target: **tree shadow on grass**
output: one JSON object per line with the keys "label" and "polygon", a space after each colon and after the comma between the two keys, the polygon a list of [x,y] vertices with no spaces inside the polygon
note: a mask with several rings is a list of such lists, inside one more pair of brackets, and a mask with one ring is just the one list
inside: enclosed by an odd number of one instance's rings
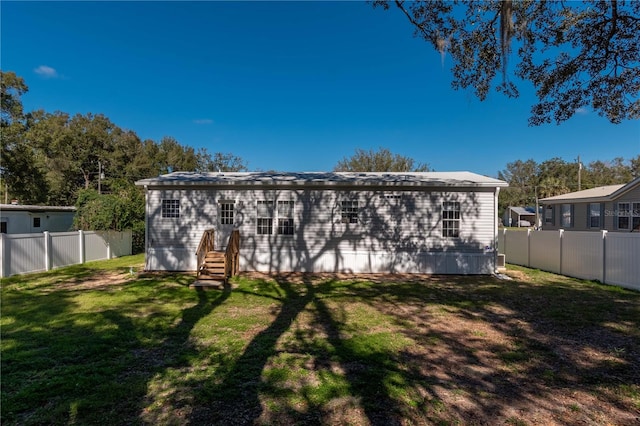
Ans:
{"label": "tree shadow on grass", "polygon": [[[191,290],[184,288],[194,279],[184,274],[162,279],[135,279],[110,289],[83,293],[73,290],[59,290],[38,284],[34,287],[16,285],[3,288],[2,367],[2,424],[134,424],[140,422],[139,415],[152,377],[172,365],[181,365],[186,362],[182,356],[189,345],[189,336],[196,323],[223,303],[230,296],[230,290],[197,294],[197,304],[175,312],[176,317],[162,308],[164,303],[189,303]],[[76,268],[47,278],[73,280],[80,276],[91,276],[91,272]],[[94,304],[96,308],[88,308],[85,304]]]}
{"label": "tree shadow on grass", "polygon": [[[343,323],[323,300],[333,297],[335,279],[318,282],[308,278],[301,282],[290,282],[283,276],[277,276],[277,286],[281,291],[281,306],[275,319],[263,330],[253,337],[241,355],[219,383],[190,382],[190,388],[210,386],[209,399],[197,401],[188,422],[193,424],[325,424],[343,420],[344,410],[356,413],[372,425],[401,425],[403,406],[391,395],[394,380],[406,381],[394,352],[365,339],[344,337]],[[291,383],[297,379],[295,370],[300,368],[300,363],[306,364],[302,368],[319,378],[319,383]],[[296,329],[294,324],[303,315],[312,316],[308,319],[311,330]],[[286,356],[281,372],[271,363],[280,356]],[[286,343],[281,340],[286,336],[290,337]],[[285,400],[279,405],[276,400]]]}

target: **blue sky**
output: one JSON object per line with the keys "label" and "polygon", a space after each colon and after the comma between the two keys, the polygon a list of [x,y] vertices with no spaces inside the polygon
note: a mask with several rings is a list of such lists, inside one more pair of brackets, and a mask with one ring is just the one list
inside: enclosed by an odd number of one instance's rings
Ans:
{"label": "blue sky", "polygon": [[42,109],[72,113],[103,113],[122,128],[134,130],[141,138],[158,140],[169,135],[186,145],[206,148],[211,152],[230,152],[247,160],[250,170],[330,171],[340,159],[352,155],[356,148],[369,149],[385,147],[441,171],[467,170],[492,176],[514,160],[561,158],[573,162],[579,154],[584,162],[634,157],[640,153],[640,123],[632,120],[616,126],[591,111],[583,111],[564,124],[529,128],[527,121],[534,98],[530,85],[521,86],[521,97],[514,101],[494,92],[482,103],[469,91],[451,90],[450,63],[425,42],[413,37],[413,30],[400,11],[376,9],[362,2],[9,2],[1,2],[1,66],[4,71],[13,71],[24,78],[30,90],[22,99],[26,110]]}

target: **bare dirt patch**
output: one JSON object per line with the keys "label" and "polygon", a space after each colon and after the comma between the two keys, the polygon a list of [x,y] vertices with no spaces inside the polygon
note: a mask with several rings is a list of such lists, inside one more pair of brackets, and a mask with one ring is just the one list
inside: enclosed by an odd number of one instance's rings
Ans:
{"label": "bare dirt patch", "polygon": [[58,291],[62,290],[67,291],[94,290],[101,290],[113,288],[126,282],[134,280],[137,278],[137,273],[134,269],[132,272],[126,271],[99,271],[87,277],[80,279],[62,281],[56,284],[54,289]]}
{"label": "bare dirt patch", "polygon": [[[398,331],[416,342],[403,350],[398,361],[409,394],[421,393],[423,401],[414,402],[419,409],[407,409],[398,420],[398,424],[465,424],[482,425],[505,424],[530,425],[640,425],[640,402],[637,395],[640,390],[640,341],[606,324],[617,322],[615,309],[628,301],[611,302],[612,311],[590,312],[590,304],[609,304],[597,291],[585,298],[586,289],[549,289],[534,282],[524,271],[508,271],[514,282],[484,277],[450,277],[423,275],[349,274],[243,274],[249,278],[315,285],[332,280],[367,281],[379,286],[379,292],[365,302],[394,320],[390,331],[397,332],[398,324],[410,325]],[[357,406],[345,412],[327,407],[329,423],[347,421],[351,424],[373,424],[377,416]],[[310,321],[304,324],[305,334],[322,336],[325,331],[318,322]],[[409,295],[393,294],[393,288],[399,284],[414,284]],[[263,405],[262,420],[284,419]],[[342,302],[341,310],[357,309],[358,304]],[[346,364],[339,366],[345,374],[359,375]],[[594,316],[588,322],[583,315]],[[631,390],[621,395],[623,388]]]}

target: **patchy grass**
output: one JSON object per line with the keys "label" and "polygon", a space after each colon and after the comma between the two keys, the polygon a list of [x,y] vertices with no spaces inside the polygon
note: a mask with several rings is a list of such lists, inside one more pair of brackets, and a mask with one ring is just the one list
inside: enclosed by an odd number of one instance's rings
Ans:
{"label": "patchy grass", "polygon": [[193,274],[141,274],[142,256],[134,256],[2,279],[2,388],[1,411],[2,425],[57,424],[424,424],[447,425],[470,424],[634,424],[640,417],[640,293],[518,267],[509,267],[513,282],[490,277],[284,275],[271,277],[248,273],[233,281],[233,290],[197,291],[189,289]]}

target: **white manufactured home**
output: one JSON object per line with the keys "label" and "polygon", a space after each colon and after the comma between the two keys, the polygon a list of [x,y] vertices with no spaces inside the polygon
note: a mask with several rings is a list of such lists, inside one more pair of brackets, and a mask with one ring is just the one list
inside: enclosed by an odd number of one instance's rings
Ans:
{"label": "white manufactured home", "polygon": [[323,172],[281,173],[252,172],[198,173],[177,172],[136,182],[146,191],[146,270],[202,271],[204,260],[196,256],[204,236],[211,239],[216,251],[226,250],[232,232],[239,237],[236,261],[240,271],[291,272],[490,274],[496,271],[497,212],[498,192],[507,182],[468,172],[384,173],[327,173]]}
{"label": "white manufactured home", "polygon": [[13,204],[0,204],[0,233],[15,234],[40,233],[45,231],[54,232],[63,232],[68,231],[73,228],[73,223],[76,212],[76,208],[72,206],[44,206]]}

